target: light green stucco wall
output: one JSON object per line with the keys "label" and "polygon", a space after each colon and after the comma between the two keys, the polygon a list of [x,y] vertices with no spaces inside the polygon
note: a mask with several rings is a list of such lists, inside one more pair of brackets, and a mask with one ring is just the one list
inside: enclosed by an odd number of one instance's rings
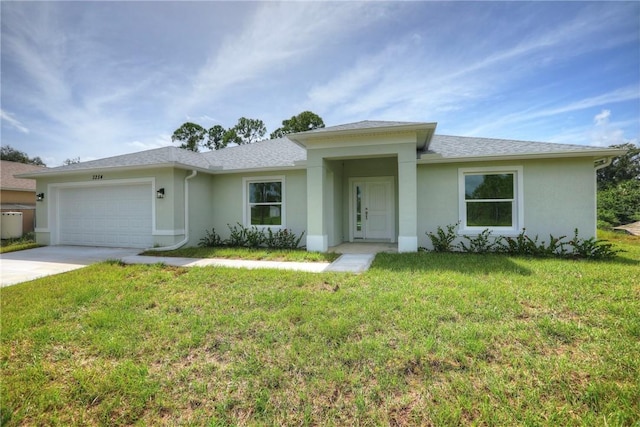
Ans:
{"label": "light green stucco wall", "polygon": [[528,235],[532,236],[539,235],[540,239],[548,241],[549,235],[572,237],[574,229],[578,228],[581,236],[587,238],[595,236],[596,213],[595,180],[595,171],[592,158],[578,159],[536,160],[523,161],[441,164],[428,164],[418,165],[418,234],[420,246],[431,247],[425,232],[434,231],[440,226],[456,223],[459,219],[458,208],[458,169],[470,167],[509,166],[522,166],[524,193],[523,197],[524,211],[524,226]]}
{"label": "light green stucco wall", "polygon": [[[202,222],[207,230],[214,228],[216,232],[224,238],[229,237],[229,228],[227,224],[234,225],[238,222],[243,223],[243,211],[245,206],[243,199],[243,178],[277,177],[283,175],[285,184],[285,227],[291,230],[298,235],[306,230],[307,207],[306,202],[306,170],[292,170],[290,171],[274,171],[258,173],[246,173],[215,175],[211,176],[211,193],[209,194],[210,214],[208,220]],[[304,237],[301,244],[305,242]]]}

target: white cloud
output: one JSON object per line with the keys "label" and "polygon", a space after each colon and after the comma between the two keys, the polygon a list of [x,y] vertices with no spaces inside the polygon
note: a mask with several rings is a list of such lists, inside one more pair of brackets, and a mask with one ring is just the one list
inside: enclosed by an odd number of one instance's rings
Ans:
{"label": "white cloud", "polygon": [[136,151],[145,150],[149,150],[168,146],[172,145],[171,136],[167,134],[160,134],[148,140],[143,141],[137,140],[129,142],[127,145],[131,147]]}
{"label": "white cloud", "polygon": [[592,145],[606,147],[606,146],[623,144],[628,142],[637,143],[637,140],[632,140],[625,138],[624,131],[618,124],[610,122],[611,114],[611,110],[602,110],[600,113],[594,116],[594,126],[590,133],[591,141]]}
{"label": "white cloud", "polygon": [[608,124],[610,115],[611,115],[611,111],[609,110],[602,110],[601,113],[597,114],[594,118],[594,122],[597,126],[601,126],[606,125]]}
{"label": "white cloud", "polygon": [[28,128],[21,123],[20,121],[15,118],[9,113],[1,109],[0,110],[0,118],[12,127],[16,129],[25,134],[27,134],[30,132]]}

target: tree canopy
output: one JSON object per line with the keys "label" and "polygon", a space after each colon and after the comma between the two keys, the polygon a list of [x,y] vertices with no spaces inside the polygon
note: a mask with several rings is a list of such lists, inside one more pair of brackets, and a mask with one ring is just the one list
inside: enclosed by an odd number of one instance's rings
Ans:
{"label": "tree canopy", "polygon": [[[185,123],[175,130],[171,138],[173,142],[181,142],[180,148],[186,149],[197,152],[202,148],[213,150],[218,150],[226,147],[230,144],[242,145],[249,144],[262,140],[267,132],[266,126],[262,120],[241,117],[235,125],[227,129],[220,125],[215,125],[208,129],[191,122]],[[271,139],[280,137],[290,133],[299,132],[325,127],[323,119],[311,111],[305,111],[282,122],[282,126],[270,135]]]}
{"label": "tree canopy", "polygon": [[187,149],[196,152],[198,152],[207,134],[207,130],[197,124],[190,122],[186,122],[177,129],[174,132],[171,138],[173,142],[181,142],[180,148]]}
{"label": "tree canopy", "polygon": [[239,139],[238,145],[249,144],[259,140],[266,134],[266,127],[263,121],[258,119],[248,119],[244,117],[241,117],[233,129],[234,129]]}
{"label": "tree canopy", "polygon": [[310,111],[304,111],[296,116],[292,116],[291,118],[282,121],[282,126],[271,133],[270,137],[273,139],[282,137],[287,134],[312,130],[318,128],[324,128],[325,125],[321,117]]}
{"label": "tree canopy", "polygon": [[609,148],[627,149],[627,153],[615,158],[610,166],[598,170],[598,227],[607,227],[630,223],[636,221],[640,221],[640,147],[630,143],[613,145]]}
{"label": "tree canopy", "polygon": [[8,145],[0,147],[0,159],[3,160],[41,166],[47,166],[40,157],[31,158],[25,153],[16,149],[15,149]]}
{"label": "tree canopy", "polygon": [[640,180],[640,147],[631,143],[624,143],[626,144],[613,145],[609,147],[628,150],[626,154],[616,157],[610,166],[603,168],[598,171],[598,187],[601,189],[609,188],[628,180]]}

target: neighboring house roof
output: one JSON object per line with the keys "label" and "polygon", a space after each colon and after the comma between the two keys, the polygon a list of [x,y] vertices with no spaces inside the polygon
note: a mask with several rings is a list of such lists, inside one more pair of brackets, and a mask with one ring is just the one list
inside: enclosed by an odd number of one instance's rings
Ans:
{"label": "neighboring house roof", "polygon": [[42,166],[2,160],[0,163],[0,189],[4,190],[19,191],[31,191],[35,192],[36,188],[36,181],[32,179],[16,178],[15,175],[45,170],[46,168]]}
{"label": "neighboring house roof", "polygon": [[133,169],[157,167],[175,167],[185,169],[193,169],[210,173],[291,168],[302,168],[306,159],[306,149],[293,141],[319,137],[323,135],[337,136],[395,131],[415,130],[426,138],[430,138],[430,144],[422,151],[418,152],[420,163],[430,163],[473,160],[485,160],[506,158],[547,157],[577,157],[581,156],[608,157],[624,154],[625,150],[574,145],[498,139],[437,135],[426,135],[435,128],[436,123],[377,121],[363,121],[354,123],[311,130],[272,140],[267,140],[245,145],[228,147],[221,150],[199,153],[171,146],[129,154],[48,169],[34,173],[29,173],[22,175],[30,177],[74,173],[93,170],[118,169]]}

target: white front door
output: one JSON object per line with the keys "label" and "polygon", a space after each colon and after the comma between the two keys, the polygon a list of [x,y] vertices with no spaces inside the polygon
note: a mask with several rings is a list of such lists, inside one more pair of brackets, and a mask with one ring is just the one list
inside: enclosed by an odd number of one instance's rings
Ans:
{"label": "white front door", "polygon": [[380,178],[362,178],[352,179],[351,194],[351,221],[350,228],[351,240],[385,240],[394,241],[395,228],[393,202],[393,177],[382,177]]}

